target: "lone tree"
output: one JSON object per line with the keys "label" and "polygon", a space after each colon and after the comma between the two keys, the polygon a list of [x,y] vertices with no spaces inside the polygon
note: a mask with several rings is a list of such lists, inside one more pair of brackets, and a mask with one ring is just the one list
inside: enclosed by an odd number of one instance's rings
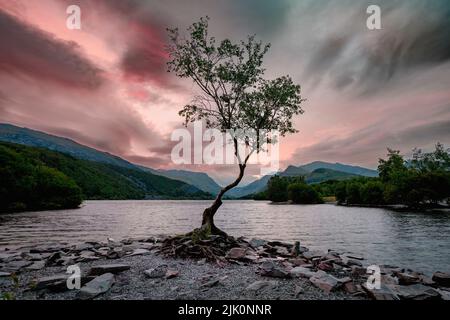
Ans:
{"label": "lone tree", "polygon": [[[214,215],[222,204],[222,198],[226,192],[235,187],[241,182],[249,159],[254,151],[259,153],[265,145],[276,142],[269,134],[271,130],[277,130],[280,136],[297,132],[292,123],[293,116],[304,113],[301,106],[300,86],[295,84],[289,76],[284,76],[271,80],[264,79],[263,59],[271,44],[264,45],[251,36],[237,44],[228,39],[219,42],[208,34],[208,16],[193,24],[187,29],[188,37],[182,37],[177,29],[168,29],[169,39],[168,51],[170,58],[167,70],[182,78],[189,78],[196,84],[200,93],[194,98],[192,103],[184,107],[179,113],[184,118],[186,127],[190,122],[204,121],[207,128],[214,128],[224,132],[233,131],[231,142],[234,146],[234,153],[239,166],[239,174],[235,181],[220,190],[212,205],[204,210],[201,230],[209,234],[227,235],[214,225]],[[252,150],[242,155],[239,147],[241,143]],[[237,135],[236,132],[245,132]],[[254,135],[248,134],[253,131]]]}

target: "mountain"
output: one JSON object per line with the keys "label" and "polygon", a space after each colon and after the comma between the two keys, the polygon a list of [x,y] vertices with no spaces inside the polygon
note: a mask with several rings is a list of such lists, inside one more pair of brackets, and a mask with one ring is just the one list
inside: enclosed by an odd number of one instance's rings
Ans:
{"label": "mountain", "polygon": [[292,165],[289,165],[284,171],[280,173],[280,176],[297,176],[306,175],[313,171],[306,170],[301,167],[297,167]]}
{"label": "mountain", "polygon": [[318,168],[320,169],[317,169],[312,172],[305,175],[305,179],[306,183],[311,184],[320,183],[325,181],[334,180],[344,180],[354,178],[359,176],[359,175],[343,172],[330,169],[322,168]]}
{"label": "mountain", "polygon": [[221,190],[221,186],[220,186],[209,176],[205,173],[198,172],[194,172],[182,170],[158,170],[162,175],[169,178],[179,180],[197,187],[201,190],[215,195]]}
{"label": "mountain", "polygon": [[15,143],[30,146],[43,148],[71,155],[76,158],[86,160],[104,163],[126,168],[136,169],[135,165],[121,158],[80,144],[72,140],[52,135],[42,132],[7,124],[0,124],[0,141]]}
{"label": "mountain", "polygon": [[[197,199],[210,199],[211,195],[202,191],[195,187],[180,181],[153,174],[137,169],[129,168],[93,161],[78,159],[66,154],[48,150],[43,148],[32,147],[16,144],[0,142],[0,164],[12,154],[20,158],[27,164],[33,165],[37,167],[47,167],[62,174],[74,181],[81,190],[83,199]],[[1,165],[2,170],[8,170],[12,165]]]}
{"label": "mountain", "polygon": [[219,185],[205,173],[194,172],[178,170],[157,170],[133,164],[121,158],[108,153],[99,151],[95,149],[80,144],[72,140],[52,135],[38,131],[7,124],[0,124],[0,141],[20,144],[35,147],[39,147],[59,152],[73,156],[74,158],[102,163],[134,170],[142,170],[160,176],[181,181],[191,185],[202,191],[213,194],[217,194],[220,189]]}
{"label": "mountain", "polygon": [[299,168],[304,171],[311,172],[318,169],[329,169],[333,170],[361,176],[372,177],[377,177],[379,173],[375,170],[369,169],[363,167],[357,166],[347,165],[339,163],[331,163],[320,161],[316,161],[311,163],[293,168]]}
{"label": "mountain", "polygon": [[267,175],[243,187],[237,187],[231,190],[225,194],[226,196],[236,198],[244,197],[245,196],[263,191],[267,185],[268,181],[270,180],[271,176]]}
{"label": "mountain", "polygon": [[[134,171],[142,171],[153,176],[157,176],[179,181],[189,185],[184,187],[187,191],[191,187],[191,191],[202,191],[215,195],[222,188],[210,177],[206,173],[194,172],[183,170],[157,170],[133,164],[119,157],[79,144],[72,140],[29,129],[6,124],[0,124],[0,141],[15,143],[31,146],[44,148],[70,155],[75,158],[110,165],[116,168],[116,172],[121,168],[133,170],[126,174],[133,175],[138,174]],[[323,181],[335,179],[339,180],[355,176],[362,176],[373,177],[378,176],[378,171],[356,166],[347,165],[339,163],[331,163],[320,161],[316,161],[311,163],[299,166],[290,166],[278,174],[282,176],[305,176],[307,183],[318,183]],[[270,176],[265,176],[260,179],[255,181],[244,187],[238,187],[231,190],[225,195],[229,197],[238,198],[262,191],[266,186]]]}
{"label": "mountain", "polygon": [[154,174],[177,180],[190,184],[205,192],[215,195],[221,190],[221,186],[216,183],[210,176],[205,173],[182,170],[156,170],[148,168],[142,167],[140,168],[143,170],[149,171]]}
{"label": "mountain", "polygon": [[[82,191],[75,181],[60,171],[46,165],[35,156],[30,157],[31,154],[22,152],[24,148],[29,148],[24,146],[4,144],[0,143],[0,213],[21,211],[40,210],[70,209],[79,207],[82,202]],[[19,150],[13,147],[18,146]]]}
{"label": "mountain", "polygon": [[[316,161],[302,166],[296,166],[290,165],[283,171],[277,174],[281,176],[304,176],[306,182],[310,184],[319,183],[330,180],[343,180],[353,178],[358,176],[375,177],[379,175],[377,171],[361,167],[348,165],[337,163],[334,164],[320,161]],[[271,176],[265,176],[258,180],[257,180],[245,187],[232,189],[227,195],[231,197],[243,197],[264,191]]]}

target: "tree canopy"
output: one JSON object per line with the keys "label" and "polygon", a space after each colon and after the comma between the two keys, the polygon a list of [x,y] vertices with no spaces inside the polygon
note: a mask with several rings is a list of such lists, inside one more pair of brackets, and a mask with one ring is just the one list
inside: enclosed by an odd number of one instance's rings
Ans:
{"label": "tree canopy", "polygon": [[[236,43],[229,39],[217,41],[215,37],[209,35],[208,26],[209,18],[205,17],[194,23],[187,30],[187,36],[182,36],[177,28],[168,29],[170,43],[168,47],[169,56],[168,71],[175,73],[178,77],[191,79],[199,90],[190,103],[184,106],[179,113],[184,119],[185,125],[197,121],[203,121],[207,127],[231,134],[235,157],[239,166],[239,175],[232,183],[224,187],[218,194],[212,206],[206,209],[203,214],[202,229],[215,233],[224,234],[213,224],[213,217],[222,203],[221,199],[225,193],[239,184],[243,177],[248,160],[254,152],[259,153],[265,145],[277,142],[278,136],[296,132],[292,120],[293,116],[304,113],[301,107],[303,100],[300,93],[300,88],[288,75],[269,80],[264,78],[263,60],[271,45],[255,40],[255,36],[250,36],[245,40]],[[240,151],[239,145],[245,145],[245,151]]]}

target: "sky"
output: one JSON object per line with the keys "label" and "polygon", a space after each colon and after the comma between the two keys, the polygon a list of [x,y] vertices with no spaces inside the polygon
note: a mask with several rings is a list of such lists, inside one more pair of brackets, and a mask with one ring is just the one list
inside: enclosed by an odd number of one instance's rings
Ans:
{"label": "sky", "polygon": [[[304,164],[316,160],[338,162],[375,168],[379,158],[385,156],[387,147],[401,150],[407,156],[415,146],[430,151],[437,141],[450,146],[450,3],[446,0],[419,1],[415,0],[215,0],[120,0],[0,0],[0,122],[26,127],[65,137],[145,166],[164,169],[182,168],[171,163],[170,153],[175,143],[170,140],[171,132],[183,125],[177,111],[192,101],[197,89],[190,81],[178,79],[167,71],[166,27],[178,27],[183,30],[201,17],[210,16],[210,32],[218,39],[228,38],[236,42],[251,35],[272,45],[264,63],[267,79],[289,74],[302,89],[304,115],[295,116],[294,123],[299,132],[280,140],[280,166]],[[223,184],[233,179],[237,168],[228,166],[184,165],[183,169],[206,172]],[[371,3],[381,7],[381,30],[369,30],[366,25],[367,8]],[[71,30],[66,27],[67,7],[74,4],[81,8],[81,30]],[[249,167],[245,182],[257,179],[259,172],[257,166]]]}

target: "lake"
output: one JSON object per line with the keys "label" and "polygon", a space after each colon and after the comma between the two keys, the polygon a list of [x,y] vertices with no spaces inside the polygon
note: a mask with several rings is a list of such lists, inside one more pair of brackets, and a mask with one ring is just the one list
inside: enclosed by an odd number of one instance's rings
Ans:
{"label": "lake", "polygon": [[[430,274],[435,271],[450,272],[450,214],[401,213],[375,208],[342,207],[329,204],[305,206],[287,205],[274,205],[267,202],[243,201],[224,201],[223,205],[216,216],[216,224],[231,235],[237,236],[254,237],[291,242],[298,241],[311,249],[336,249],[362,254],[370,263],[391,264],[410,268]],[[125,238],[169,234],[181,234],[199,226],[203,209],[210,204],[210,201],[152,201],[86,201],[81,209],[55,211],[33,212],[0,215],[0,249],[56,243],[74,243],[88,241],[104,241],[108,236],[118,240]]]}

